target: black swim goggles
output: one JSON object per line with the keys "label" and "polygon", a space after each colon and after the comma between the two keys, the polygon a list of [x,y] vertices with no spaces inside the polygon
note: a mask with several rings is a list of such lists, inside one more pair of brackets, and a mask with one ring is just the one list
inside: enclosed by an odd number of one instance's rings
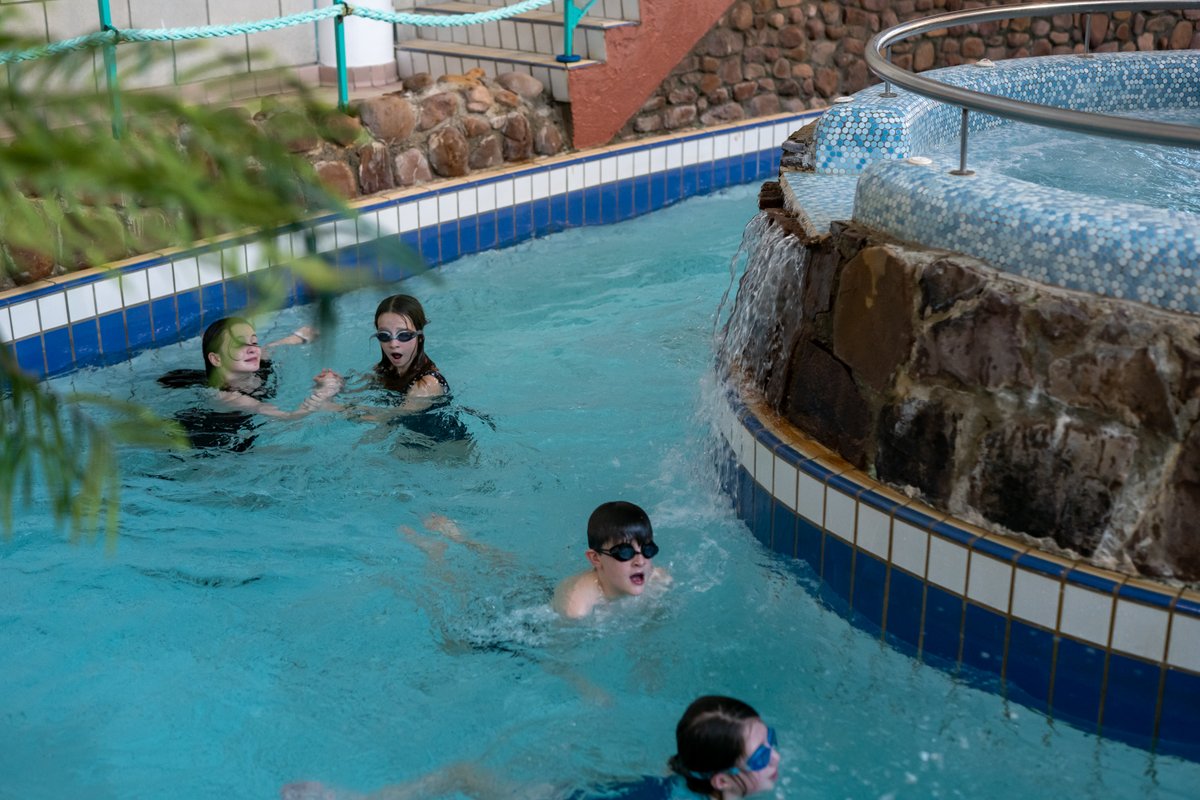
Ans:
{"label": "black swim goggles", "polygon": [[406,330],[398,330],[393,333],[385,330],[378,330],[371,336],[380,342],[385,343],[395,340],[399,342],[406,343],[422,335],[420,331]]}
{"label": "black swim goggles", "polygon": [[[596,552],[601,554],[608,555],[619,562],[627,562],[633,559],[639,552],[631,543],[623,543],[608,549],[597,548]],[[651,560],[659,553],[660,549],[652,540],[642,545],[640,552],[645,559]]]}

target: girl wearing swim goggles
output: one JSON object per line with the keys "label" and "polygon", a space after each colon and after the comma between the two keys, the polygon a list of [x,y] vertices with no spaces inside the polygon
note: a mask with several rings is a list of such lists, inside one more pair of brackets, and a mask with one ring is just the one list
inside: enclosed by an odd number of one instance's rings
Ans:
{"label": "girl wearing swim goggles", "polygon": [[[384,299],[377,307],[374,318],[375,332],[370,336],[379,343],[381,356],[374,369],[375,377],[384,388],[404,394],[407,402],[418,398],[434,398],[448,393],[448,383],[424,350],[426,318],[424,310],[419,301],[410,295],[398,294]],[[428,400],[415,400],[417,407],[428,405]]]}
{"label": "girl wearing swim goggles", "polygon": [[693,702],[685,712],[676,729],[677,753],[669,761],[670,769],[684,779],[690,791],[714,800],[746,797],[773,789],[778,778],[779,757],[774,731],[766,726],[752,707],[734,698],[719,696],[704,696]]}

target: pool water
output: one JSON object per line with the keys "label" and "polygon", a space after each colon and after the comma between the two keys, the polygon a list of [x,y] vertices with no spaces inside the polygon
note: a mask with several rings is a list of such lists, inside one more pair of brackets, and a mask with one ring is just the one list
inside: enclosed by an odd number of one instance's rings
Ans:
{"label": "pool water", "polygon": [[[780,732],[783,757],[779,795],[788,798],[1193,797],[1200,765],[1156,756],[1055,723],[890,649],[823,606],[807,568],[765,551],[737,520],[717,485],[713,420],[718,394],[709,376],[713,322],[758,186],[743,186],[610,228],[578,229],[461,261],[398,285],[350,295],[338,301],[339,324],[316,347],[279,350],[280,406],[294,407],[321,366],[363,371],[378,357],[370,315],[384,294],[407,290],[426,302],[428,350],[449,379],[474,441],[467,447],[413,449],[396,429],[328,414],[264,425],[249,452],[206,455],[129,452],[124,457],[122,532],[113,553],[98,544],[71,545],[37,509],[24,512],[0,553],[0,798],[270,798],[290,781],[315,780],[356,792],[409,781],[458,761],[475,763],[533,795],[662,773],[680,711],[699,693],[729,693],[751,702]],[[663,598],[626,601],[578,624],[559,621],[546,607],[556,580],[585,567],[585,519],[598,503],[622,497],[648,509],[673,585]],[[145,402],[167,414],[197,402],[197,390],[164,390],[153,379],[172,368],[201,366],[196,339],[137,356],[127,363],[59,378],[53,384]],[[402,533],[431,513],[449,514],[471,539],[470,545]],[[259,334],[268,341],[309,320],[299,307],[260,321]]]}
{"label": "pool water", "polygon": [[[973,169],[985,169],[1039,185],[1068,190],[1090,196],[1200,214],[1200,151],[1113,139],[1021,123],[1012,123],[970,135],[967,165]],[[1200,127],[1200,108],[1137,112],[1138,118]],[[957,139],[940,147],[938,156],[957,165],[960,145]]]}

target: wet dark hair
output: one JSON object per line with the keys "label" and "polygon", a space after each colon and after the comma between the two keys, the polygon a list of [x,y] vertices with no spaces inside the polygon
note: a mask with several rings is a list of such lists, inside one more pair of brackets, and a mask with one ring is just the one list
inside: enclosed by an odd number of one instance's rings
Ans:
{"label": "wet dark hair", "polygon": [[592,550],[624,543],[636,542],[640,547],[653,540],[653,530],[648,516],[644,510],[635,504],[623,501],[611,501],[598,506],[589,517],[587,528],[588,546]]}
{"label": "wet dark hair", "polygon": [[734,698],[723,696],[702,696],[689,705],[676,727],[677,753],[669,759],[668,765],[671,770],[685,778],[689,791],[708,796],[716,791],[711,782],[714,775],[734,767],[738,759],[744,754],[746,723],[760,716],[751,706]]}
{"label": "wet dark hair", "polygon": [[244,324],[253,328],[252,324],[246,319],[239,317],[227,317],[219,319],[208,326],[202,337],[202,346],[206,380],[209,386],[215,386],[217,368],[210,362],[208,357],[211,352],[219,354],[225,338],[232,327],[239,324]]}
{"label": "wet dark hair", "polygon": [[[421,333],[417,339],[417,351],[410,367],[402,376],[398,374],[386,355],[382,355],[374,370],[378,379],[386,389],[403,392],[408,390],[417,378],[438,369],[424,351],[425,336]],[[387,297],[378,305],[374,315],[374,323],[378,329],[378,320],[384,313],[393,313],[408,317],[417,331],[422,332],[428,321],[423,308],[417,298],[404,294],[398,294]]]}

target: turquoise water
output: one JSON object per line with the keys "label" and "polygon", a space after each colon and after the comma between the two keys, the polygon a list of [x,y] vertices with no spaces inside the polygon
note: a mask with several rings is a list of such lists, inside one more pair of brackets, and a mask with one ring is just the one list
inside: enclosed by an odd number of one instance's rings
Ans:
{"label": "turquoise water", "polygon": [[[712,468],[714,391],[707,376],[713,318],[758,187],[748,186],[686,203],[618,227],[578,230],[452,263],[434,275],[339,300],[339,324],[318,347],[280,350],[280,405],[294,407],[321,366],[364,370],[377,358],[370,318],[378,298],[398,288],[419,295],[429,311],[428,347],[464,405],[493,421],[466,416],[475,443],[467,452],[421,452],[402,444],[396,430],[328,415],[266,425],[250,452],[203,457],[131,452],[125,459],[122,531],[116,550],[69,544],[36,510],[24,513],[0,555],[0,798],[270,798],[287,782],[308,779],[359,792],[408,781],[458,761],[471,761],[534,793],[662,773],[679,713],[698,693],[731,693],[752,703],[780,731],[784,756],[779,794],[786,798],[1191,797],[1200,781],[1200,766],[1099,740],[915,662],[851,627],[813,597],[808,570],[764,551],[729,510]],[[555,581],[584,567],[584,523],[594,505],[619,497],[648,509],[674,585],[662,600],[628,602],[582,624],[562,624],[545,607]],[[167,413],[194,401],[194,393],[158,388],[153,378],[172,368],[199,366],[197,340],[54,382],[142,401]],[[431,511],[450,515],[472,539],[473,547],[401,535]],[[307,321],[308,309],[290,309],[259,323],[268,341]]]}

